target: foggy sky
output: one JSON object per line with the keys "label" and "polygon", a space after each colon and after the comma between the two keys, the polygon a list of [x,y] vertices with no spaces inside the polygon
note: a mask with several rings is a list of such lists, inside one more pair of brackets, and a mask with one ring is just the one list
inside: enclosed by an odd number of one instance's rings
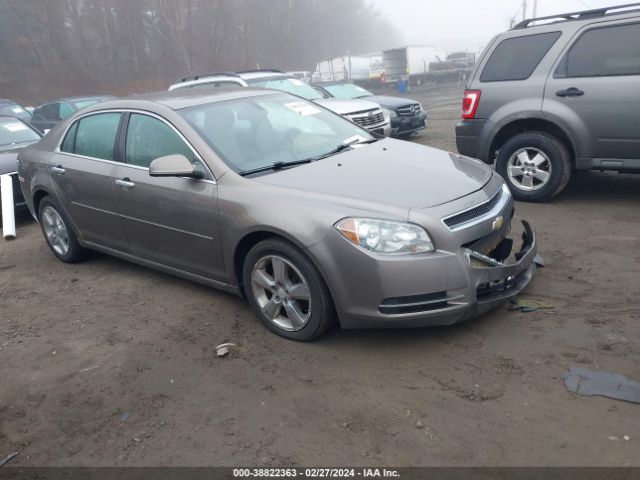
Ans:
{"label": "foggy sky", "polygon": [[[403,35],[406,44],[422,44],[433,45],[444,50],[465,49],[476,51],[482,49],[493,36],[509,28],[510,19],[518,12],[517,19],[522,20],[522,0],[371,0],[381,11]],[[621,4],[630,3],[622,0],[538,0],[538,9],[537,16],[542,16]],[[528,17],[532,16],[533,0],[528,0]]]}

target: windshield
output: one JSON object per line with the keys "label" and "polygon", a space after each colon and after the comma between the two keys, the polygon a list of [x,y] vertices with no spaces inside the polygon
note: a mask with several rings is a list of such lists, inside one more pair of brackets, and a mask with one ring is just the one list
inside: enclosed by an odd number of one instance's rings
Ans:
{"label": "windshield", "polygon": [[351,84],[340,84],[336,85],[330,85],[322,87],[329,92],[334,98],[341,99],[356,99],[374,95],[372,93],[361,87],[357,85]]}
{"label": "windshield", "polygon": [[5,146],[13,144],[16,144],[39,141],[40,137],[36,132],[22,122],[21,121],[5,119],[7,120],[0,120],[0,146]]}
{"label": "windshield", "polygon": [[0,116],[9,116],[18,118],[22,120],[29,121],[31,118],[31,114],[26,110],[20,106],[16,104],[12,104],[6,105],[0,105]]}
{"label": "windshield", "polygon": [[256,87],[272,89],[294,94],[312,101],[324,98],[323,95],[314,88],[302,81],[296,78],[280,77],[274,77],[270,78],[264,78],[248,80],[249,85]]}
{"label": "windshield", "polygon": [[279,162],[286,163],[297,162],[326,154],[346,143],[356,140],[369,141],[375,140],[367,131],[314,104],[286,94],[278,94],[245,98],[229,101],[206,104],[178,111],[235,172],[244,172],[270,166]]}

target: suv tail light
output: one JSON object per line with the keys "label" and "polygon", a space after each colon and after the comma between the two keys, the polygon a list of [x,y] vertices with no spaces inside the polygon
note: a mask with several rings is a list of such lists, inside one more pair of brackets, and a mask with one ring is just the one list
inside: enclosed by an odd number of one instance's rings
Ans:
{"label": "suv tail light", "polygon": [[462,103],[462,119],[474,119],[480,101],[481,91],[477,90],[465,90]]}

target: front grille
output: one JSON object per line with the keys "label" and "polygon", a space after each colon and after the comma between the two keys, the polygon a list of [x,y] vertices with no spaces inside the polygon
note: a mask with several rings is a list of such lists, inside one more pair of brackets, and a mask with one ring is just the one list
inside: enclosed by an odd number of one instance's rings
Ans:
{"label": "front grille", "polygon": [[396,111],[399,116],[406,117],[414,116],[420,112],[420,105],[416,103],[398,108]]}
{"label": "front grille", "polygon": [[478,206],[466,211],[443,220],[446,226],[452,229],[458,226],[472,221],[477,218],[487,214],[500,202],[504,191],[501,188],[495,196],[488,201]]}
{"label": "front grille", "polygon": [[373,110],[366,112],[355,114],[350,115],[351,120],[361,126],[366,128],[383,123],[385,119],[384,114],[381,110]]}
{"label": "front grille", "polygon": [[477,300],[489,300],[495,296],[500,296],[508,292],[518,285],[523,276],[527,273],[523,271],[516,275],[478,286],[476,292]]}

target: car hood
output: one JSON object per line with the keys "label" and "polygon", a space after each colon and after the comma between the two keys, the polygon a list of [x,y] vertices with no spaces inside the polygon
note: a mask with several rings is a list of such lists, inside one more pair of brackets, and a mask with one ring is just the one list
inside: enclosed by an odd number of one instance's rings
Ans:
{"label": "car hood", "polygon": [[362,146],[316,162],[258,177],[256,181],[278,186],[366,201],[403,208],[427,208],[444,204],[468,195],[483,188],[492,177],[492,170],[481,162],[448,152],[401,140],[385,139],[369,145]]}
{"label": "car hood", "polygon": [[377,104],[367,100],[353,100],[331,99],[321,99],[314,102],[321,105],[337,114],[344,115],[367,110],[378,109],[381,107]]}
{"label": "car hood", "polygon": [[367,101],[374,102],[386,108],[393,109],[398,108],[403,106],[412,105],[420,102],[406,98],[387,96],[373,95],[364,97]]}

